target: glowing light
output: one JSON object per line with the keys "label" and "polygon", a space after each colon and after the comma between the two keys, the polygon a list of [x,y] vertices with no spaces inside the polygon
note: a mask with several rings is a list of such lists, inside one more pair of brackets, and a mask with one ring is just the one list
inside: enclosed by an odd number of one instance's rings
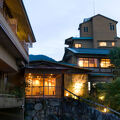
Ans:
{"label": "glowing light", "polygon": [[108,109],[107,108],[103,108],[105,109],[101,112],[105,112],[104,113],[108,112]]}
{"label": "glowing light", "polygon": [[31,73],[29,73],[29,76],[31,76]]}
{"label": "glowing light", "polygon": [[80,67],[83,67],[83,61],[79,61],[78,64]]}
{"label": "glowing light", "polygon": [[39,80],[35,80],[33,83],[34,86],[39,86],[40,83]]}
{"label": "glowing light", "polygon": [[69,96],[68,92],[67,94],[66,92],[66,96]]}
{"label": "glowing light", "polygon": [[82,87],[83,87],[83,83],[75,83],[74,87],[75,91],[74,89],[75,93],[79,93]]}
{"label": "glowing light", "polygon": [[100,100],[104,100],[105,96],[100,96],[99,98]]}

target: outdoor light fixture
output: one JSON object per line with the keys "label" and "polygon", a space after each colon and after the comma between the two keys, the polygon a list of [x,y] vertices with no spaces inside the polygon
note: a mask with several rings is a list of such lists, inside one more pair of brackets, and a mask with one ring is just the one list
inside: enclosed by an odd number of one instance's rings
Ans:
{"label": "outdoor light fixture", "polygon": [[66,92],[66,96],[69,96],[68,92],[67,94]]}
{"label": "outdoor light fixture", "polygon": [[99,99],[103,101],[105,97],[106,96],[100,96]]}

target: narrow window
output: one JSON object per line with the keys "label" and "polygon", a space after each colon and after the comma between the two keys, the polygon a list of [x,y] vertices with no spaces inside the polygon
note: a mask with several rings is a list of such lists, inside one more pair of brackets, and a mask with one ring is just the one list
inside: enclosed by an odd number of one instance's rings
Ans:
{"label": "narrow window", "polygon": [[88,27],[84,27],[84,32],[88,32]]}
{"label": "narrow window", "polygon": [[115,42],[112,42],[112,46],[114,47],[115,46]]}
{"label": "narrow window", "polygon": [[110,30],[114,30],[114,26],[111,22],[110,25]]}

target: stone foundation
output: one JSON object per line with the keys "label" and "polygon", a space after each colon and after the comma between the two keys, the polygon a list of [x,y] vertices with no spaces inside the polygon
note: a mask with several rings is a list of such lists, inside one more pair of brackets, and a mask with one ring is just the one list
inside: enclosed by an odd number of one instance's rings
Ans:
{"label": "stone foundation", "polygon": [[50,99],[44,98],[46,99],[40,98],[36,98],[38,99],[26,99],[25,110],[25,120],[120,120],[118,117],[113,114],[109,113],[103,113],[87,105],[86,103],[75,100],[71,98],[65,98],[64,100],[55,98],[48,98]]}

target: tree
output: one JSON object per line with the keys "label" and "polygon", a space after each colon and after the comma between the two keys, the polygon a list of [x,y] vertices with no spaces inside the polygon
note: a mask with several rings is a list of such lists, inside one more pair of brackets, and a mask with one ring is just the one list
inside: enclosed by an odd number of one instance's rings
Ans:
{"label": "tree", "polygon": [[109,106],[111,108],[116,110],[120,112],[120,77],[110,83],[107,83],[106,88],[105,92],[106,91],[105,101]]}
{"label": "tree", "polygon": [[111,61],[111,63],[114,68],[113,73],[115,76],[116,77],[120,77],[120,47],[115,47],[117,48],[113,48],[110,52],[109,57]]}

